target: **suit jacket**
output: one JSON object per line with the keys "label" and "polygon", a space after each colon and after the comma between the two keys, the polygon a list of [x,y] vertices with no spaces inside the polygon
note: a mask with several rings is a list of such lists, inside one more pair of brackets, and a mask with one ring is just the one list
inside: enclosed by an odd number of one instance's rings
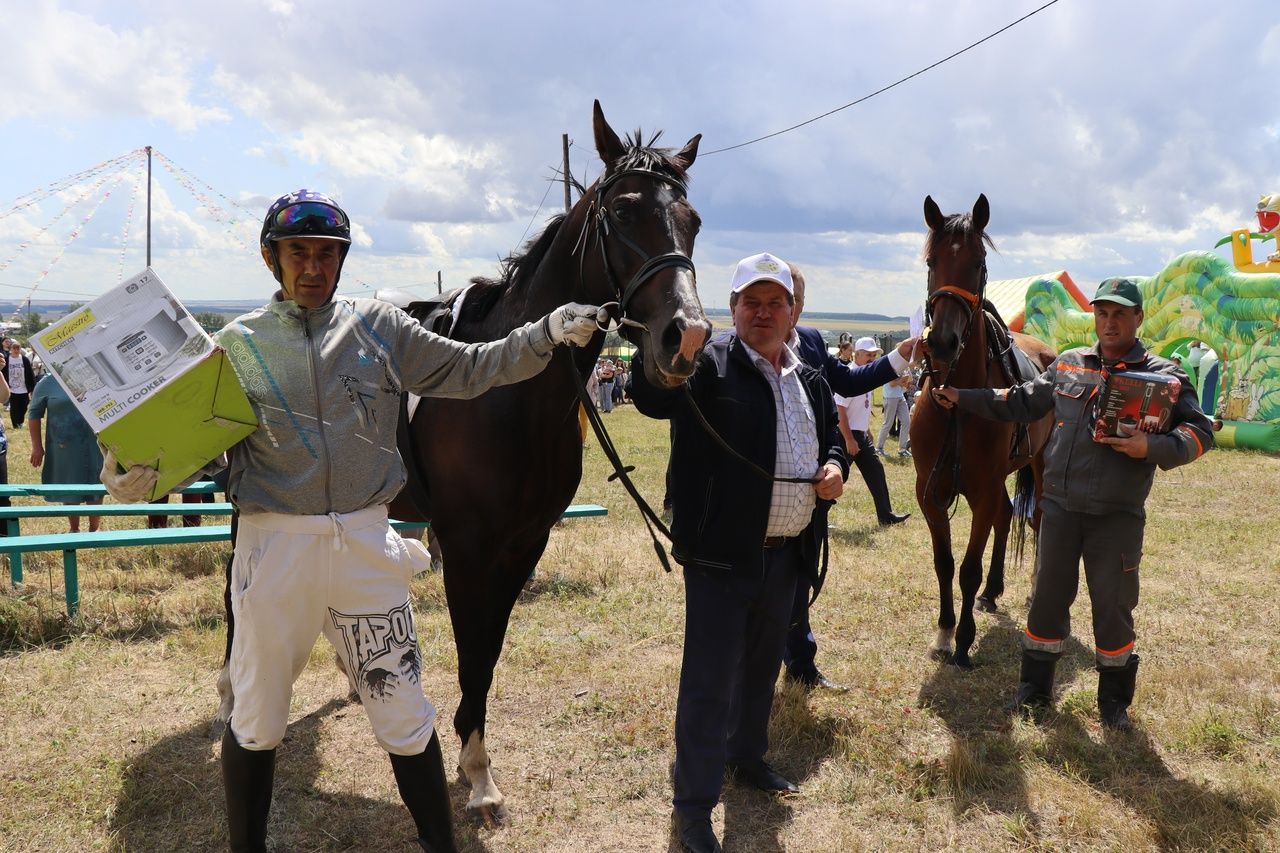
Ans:
{"label": "suit jacket", "polygon": [[[673,557],[687,568],[755,577],[763,577],[763,548],[773,485],[720,447],[698,422],[683,390],[656,387],[649,382],[643,370],[632,371],[633,397],[638,409],[647,416],[672,420],[675,426],[671,458],[671,498],[673,506]],[[732,448],[768,472],[773,472],[776,450],[776,412],[772,390],[734,335],[716,337],[700,354],[687,390],[713,428]],[[819,452],[815,468],[834,460],[847,477],[848,469],[830,388],[817,371],[803,364],[797,369],[815,415]],[[799,537],[805,569],[816,577],[822,538],[825,534],[825,511],[815,511],[815,517]]]}
{"label": "suit jacket", "polygon": [[898,377],[886,354],[863,366],[843,363],[828,351],[820,332],[816,328],[797,326],[795,330],[798,337],[797,354],[806,364],[821,371],[824,379],[835,393],[845,397],[852,397],[868,393]]}

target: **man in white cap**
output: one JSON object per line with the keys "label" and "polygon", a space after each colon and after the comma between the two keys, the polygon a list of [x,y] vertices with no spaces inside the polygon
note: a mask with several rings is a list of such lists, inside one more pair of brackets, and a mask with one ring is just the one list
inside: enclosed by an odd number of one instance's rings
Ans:
{"label": "man in white cap", "polygon": [[687,388],[702,414],[733,451],[721,447],[701,425],[682,391],[653,386],[639,370],[633,374],[634,400],[641,413],[676,423],[672,448],[673,556],[684,568],[686,599],[685,641],[676,716],[676,754],[673,776],[675,821],[683,850],[704,853],[721,850],[709,818],[719,799],[726,765],[740,781],[769,792],[794,793],[799,788],[763,760],[768,747],[768,721],[798,576],[816,576],[826,525],[826,506],[841,494],[847,469],[829,385],[787,346],[793,327],[793,280],[785,262],[766,253],[742,259],[733,273],[730,298],[735,333],[715,338],[701,354]]}

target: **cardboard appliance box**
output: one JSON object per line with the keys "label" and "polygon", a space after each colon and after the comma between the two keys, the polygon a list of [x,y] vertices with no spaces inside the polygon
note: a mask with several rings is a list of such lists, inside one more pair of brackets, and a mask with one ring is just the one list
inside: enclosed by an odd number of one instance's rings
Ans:
{"label": "cardboard appliance box", "polygon": [[1095,440],[1104,436],[1119,437],[1132,436],[1141,426],[1145,432],[1163,433],[1168,431],[1171,414],[1181,392],[1181,382],[1175,376],[1139,371],[1122,371],[1112,373],[1102,395],[1094,434]]}
{"label": "cardboard appliance box", "polygon": [[159,498],[258,427],[256,415],[226,357],[150,267],[30,338],[31,345],[54,377],[65,388],[104,446],[110,449],[124,467],[141,464],[156,468],[161,475],[149,499]]}

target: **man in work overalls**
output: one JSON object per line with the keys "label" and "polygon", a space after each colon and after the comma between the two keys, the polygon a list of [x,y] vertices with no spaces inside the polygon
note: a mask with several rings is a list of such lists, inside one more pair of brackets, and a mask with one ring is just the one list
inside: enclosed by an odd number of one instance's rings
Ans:
{"label": "man in work overalls", "polygon": [[[1098,344],[1066,351],[1037,378],[1006,390],[934,388],[933,398],[947,409],[955,407],[997,420],[1031,422],[1053,410],[1055,423],[1044,452],[1045,467],[1037,573],[1024,634],[1020,681],[1012,708],[1036,718],[1051,706],[1054,670],[1070,631],[1070,608],[1076,596],[1082,557],[1092,608],[1100,720],[1109,729],[1128,730],[1131,726],[1127,711],[1133,699],[1139,658],[1135,650],[1133,611],[1139,596],[1139,571],[1145,522],[1145,504],[1157,466],[1165,470],[1194,461],[1214,446],[1212,425],[1201,410],[1186,374],[1170,361],[1150,354],[1135,335],[1143,320],[1141,292],[1131,279],[1108,279],[1101,284],[1093,301]],[[1128,369],[1175,376],[1182,386],[1164,434],[1138,431],[1127,437],[1094,437],[1100,396],[1110,375]]]}

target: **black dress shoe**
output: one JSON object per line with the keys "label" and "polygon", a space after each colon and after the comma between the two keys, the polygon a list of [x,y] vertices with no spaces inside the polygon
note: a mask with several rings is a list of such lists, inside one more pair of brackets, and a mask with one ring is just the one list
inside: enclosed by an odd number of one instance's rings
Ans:
{"label": "black dress shoe", "polygon": [[714,833],[709,817],[693,818],[682,817],[677,813],[675,820],[678,835],[682,850],[688,853],[722,853],[722,848]]}
{"label": "black dress shoe", "polygon": [[778,773],[762,759],[748,762],[730,762],[728,766],[738,780],[763,791],[770,792],[796,794],[800,790],[798,786]]}
{"label": "black dress shoe", "polygon": [[889,526],[898,524],[906,521],[912,515],[909,513],[892,513],[879,519],[880,526]]}
{"label": "black dress shoe", "polygon": [[807,691],[816,688],[821,688],[835,692],[847,692],[849,687],[831,680],[815,669],[804,673],[794,673],[788,670],[785,676],[787,681],[803,686]]}

